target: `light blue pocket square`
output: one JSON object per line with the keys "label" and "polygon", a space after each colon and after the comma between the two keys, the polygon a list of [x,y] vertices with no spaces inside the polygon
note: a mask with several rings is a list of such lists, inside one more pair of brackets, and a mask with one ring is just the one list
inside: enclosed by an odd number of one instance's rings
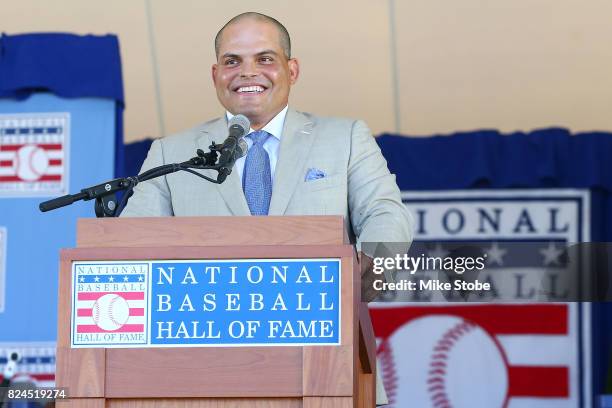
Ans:
{"label": "light blue pocket square", "polygon": [[319,169],[315,168],[309,168],[307,172],[305,177],[305,181],[310,181],[320,179],[326,177],[326,173],[323,171]]}

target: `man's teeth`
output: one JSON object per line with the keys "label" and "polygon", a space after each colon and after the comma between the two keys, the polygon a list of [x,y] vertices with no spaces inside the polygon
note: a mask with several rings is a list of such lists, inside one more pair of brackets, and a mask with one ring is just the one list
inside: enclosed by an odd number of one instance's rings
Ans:
{"label": "man's teeth", "polygon": [[255,93],[259,93],[264,91],[264,88],[260,86],[249,86],[247,87],[240,87],[237,91],[237,92],[242,93],[242,92]]}

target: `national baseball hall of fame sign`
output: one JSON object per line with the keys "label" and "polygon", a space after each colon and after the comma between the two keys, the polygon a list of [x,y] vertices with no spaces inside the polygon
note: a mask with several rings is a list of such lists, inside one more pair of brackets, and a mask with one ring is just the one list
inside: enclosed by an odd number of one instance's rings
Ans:
{"label": "national baseball hall of fame sign", "polygon": [[277,259],[132,261],[116,262],[75,261],[72,265],[72,301],[71,348],[100,347],[157,347],[285,345],[340,345],[341,266],[338,258],[324,259]]}
{"label": "national baseball hall of fame sign", "polygon": [[38,113],[0,114],[0,197],[43,197],[67,193],[69,170],[68,166],[70,113]]}
{"label": "national baseball hall of fame sign", "polygon": [[[371,304],[370,309],[378,346],[379,367],[392,407],[416,406],[420,407],[487,408],[591,407],[591,341],[590,304],[581,302],[538,303],[524,298],[531,292],[524,286],[529,274],[556,270],[563,246],[590,240],[589,224],[590,206],[589,192],[585,190],[502,190],[405,193],[402,199],[415,217],[415,240],[443,248],[443,243],[481,242],[488,259],[483,279],[494,284],[502,277],[515,277],[515,286],[509,285],[510,293],[516,293],[516,299],[504,304],[435,302],[406,303],[400,301]],[[535,263],[528,268],[521,266],[513,252],[514,244],[534,241]]]}

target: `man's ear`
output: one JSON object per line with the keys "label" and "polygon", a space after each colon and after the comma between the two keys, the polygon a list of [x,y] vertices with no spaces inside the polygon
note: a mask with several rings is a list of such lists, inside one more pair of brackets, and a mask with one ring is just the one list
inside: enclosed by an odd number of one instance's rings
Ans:
{"label": "man's ear", "polygon": [[288,60],[290,79],[290,81],[291,85],[295,84],[299,76],[300,71],[299,66],[299,62],[296,58],[292,58]]}
{"label": "man's ear", "polygon": [[217,64],[213,64],[211,68],[211,72],[213,83],[214,84],[216,85],[216,73],[218,68]]}

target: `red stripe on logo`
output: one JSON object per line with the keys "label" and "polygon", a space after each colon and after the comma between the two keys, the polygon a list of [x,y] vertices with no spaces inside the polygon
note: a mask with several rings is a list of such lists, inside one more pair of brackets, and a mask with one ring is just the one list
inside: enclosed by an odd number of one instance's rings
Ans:
{"label": "red stripe on logo", "polygon": [[29,144],[9,144],[1,145],[0,147],[0,151],[16,151],[27,145],[34,145],[42,149],[47,150],[61,150],[62,148],[62,144],[42,144],[33,143]]}
{"label": "red stripe on logo", "polygon": [[565,398],[569,397],[569,371],[568,367],[562,367],[520,366],[511,366],[508,368],[509,380],[509,386],[508,393],[510,397],[537,397],[560,398]]}
{"label": "red stripe on logo", "polygon": [[494,335],[509,334],[536,334],[563,335],[568,333],[567,305],[561,304],[532,304],[528,305],[485,305],[463,306],[441,306],[382,308],[371,308],[370,313],[376,336],[386,338],[399,328],[411,320],[421,317],[439,315],[451,315],[471,320]]}
{"label": "red stripe on logo", "polygon": [[18,144],[5,145],[7,144],[3,145],[0,145],[0,151],[16,151],[26,145]]}
{"label": "red stripe on logo", "polygon": [[58,166],[62,164],[62,159],[50,159],[49,161],[48,159],[48,164],[51,166]]}
{"label": "red stripe on logo", "polygon": [[0,182],[32,182],[55,181],[61,181],[62,179],[62,175],[44,175],[39,178],[35,180],[31,181],[26,181],[16,176],[0,176]]}
{"label": "red stripe on logo", "polygon": [[[93,316],[93,312],[91,308],[81,308],[77,309],[77,316],[80,317],[91,317]],[[129,311],[129,316],[144,316],[144,308],[130,308]]]}
{"label": "red stripe on logo", "polygon": [[144,300],[144,292],[82,292],[77,294],[77,299],[85,301],[90,300],[96,300],[102,296],[109,294],[114,294],[118,295],[127,300]]}
{"label": "red stripe on logo", "polygon": [[77,325],[77,333],[98,333],[121,332],[144,332],[144,324],[127,324],[115,330],[106,330],[102,329],[96,325]]}
{"label": "red stripe on logo", "polygon": [[62,175],[43,175],[37,180],[35,181],[61,181],[62,179]]}
{"label": "red stripe on logo", "polygon": [[130,308],[129,311],[129,316],[144,316],[144,308]]}
{"label": "red stripe on logo", "polygon": [[13,161],[11,160],[0,160],[0,166],[12,167],[13,165]]}
{"label": "red stripe on logo", "polygon": [[62,144],[37,144],[37,146],[43,149],[48,150],[61,150],[62,148]]}
{"label": "red stripe on logo", "polygon": [[55,375],[53,374],[30,374],[32,373],[28,374],[28,375],[38,381],[51,381],[55,380]]}
{"label": "red stripe on logo", "polygon": [[[14,377],[27,377],[25,376],[32,378],[37,381],[54,381],[55,379],[55,374],[35,374],[23,372],[17,372]],[[0,381],[4,380],[4,378],[2,374],[0,374]]]}

